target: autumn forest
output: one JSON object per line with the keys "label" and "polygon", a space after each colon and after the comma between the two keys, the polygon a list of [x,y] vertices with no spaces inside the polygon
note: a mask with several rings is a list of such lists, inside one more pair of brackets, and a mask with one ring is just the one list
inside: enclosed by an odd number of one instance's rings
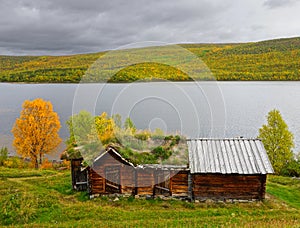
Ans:
{"label": "autumn forest", "polygon": [[[188,50],[197,56],[206,64],[213,74],[216,79],[221,81],[232,80],[300,80],[300,62],[298,61],[300,54],[300,37],[295,38],[281,39],[267,41],[247,43],[219,44],[181,44],[180,46]],[[67,83],[78,83],[91,65],[98,59],[106,54],[106,52],[101,52],[97,53],[73,55],[69,56],[0,56],[0,82],[34,82]],[[136,64],[119,71],[112,77],[102,79],[109,82],[130,82],[140,80],[151,80],[155,78],[174,81],[190,81],[192,79],[182,72],[172,67],[161,64],[151,63],[146,63]],[[209,80],[212,78],[204,78],[204,80]]]}

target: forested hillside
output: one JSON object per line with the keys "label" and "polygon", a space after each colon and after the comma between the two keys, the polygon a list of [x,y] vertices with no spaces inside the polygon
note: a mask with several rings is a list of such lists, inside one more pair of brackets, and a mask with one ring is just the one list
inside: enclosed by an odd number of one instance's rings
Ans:
{"label": "forested hillside", "polygon": [[[189,50],[202,59],[213,73],[217,80],[300,80],[300,37],[295,38],[281,39],[251,43],[229,44],[181,44],[181,46]],[[79,82],[86,71],[97,59],[105,54],[105,51],[100,53],[84,54],[65,56],[0,56],[0,81],[6,82]],[[129,82],[143,79],[150,80],[158,78],[175,81],[187,81],[192,79],[189,76],[179,70],[162,64],[154,63],[143,63],[128,67],[120,71],[114,76],[107,81],[112,82]],[[203,79],[209,80],[208,77]]]}

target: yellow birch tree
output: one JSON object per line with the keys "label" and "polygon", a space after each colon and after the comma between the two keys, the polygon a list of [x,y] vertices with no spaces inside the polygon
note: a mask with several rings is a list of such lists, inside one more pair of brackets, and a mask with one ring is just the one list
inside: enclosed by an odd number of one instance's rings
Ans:
{"label": "yellow birch tree", "polygon": [[114,121],[113,119],[108,117],[106,112],[103,112],[100,116],[96,116],[95,119],[95,124],[96,130],[98,134],[99,139],[101,140],[102,144],[106,144],[112,140],[114,139],[114,130],[115,126]]}
{"label": "yellow birch tree", "polygon": [[24,157],[28,157],[31,158],[32,163],[36,169],[42,162],[43,156],[53,151],[62,141],[58,133],[61,126],[60,124],[59,117],[57,113],[53,111],[53,107],[51,102],[39,98],[32,101],[26,100],[23,104],[23,109],[20,114],[20,118],[17,118],[12,130],[14,137],[13,145],[18,153]]}

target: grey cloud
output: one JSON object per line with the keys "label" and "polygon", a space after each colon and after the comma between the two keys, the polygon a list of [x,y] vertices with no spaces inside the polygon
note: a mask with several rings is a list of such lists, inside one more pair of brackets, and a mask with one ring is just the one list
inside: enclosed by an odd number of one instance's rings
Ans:
{"label": "grey cloud", "polygon": [[273,9],[271,8],[276,8],[286,6],[290,6],[294,4],[294,2],[295,4],[297,0],[265,0],[264,5],[267,7]]}
{"label": "grey cloud", "polygon": [[[53,55],[92,52],[117,48],[130,43],[146,41],[160,41],[169,43],[192,42],[225,42],[244,41],[262,39],[273,35],[273,21],[264,21],[266,10],[261,0],[231,0],[227,1],[221,0],[138,0],[125,1],[121,0],[112,0],[108,1],[100,0],[18,0],[12,1],[0,0],[0,54],[49,54]],[[266,1],[264,5],[271,3],[271,1]],[[272,0],[273,5],[278,1]],[[285,30],[282,34],[286,34]]]}

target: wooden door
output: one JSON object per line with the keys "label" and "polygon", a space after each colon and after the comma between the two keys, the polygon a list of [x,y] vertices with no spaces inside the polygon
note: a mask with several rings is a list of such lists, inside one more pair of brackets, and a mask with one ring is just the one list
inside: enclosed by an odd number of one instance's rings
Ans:
{"label": "wooden door", "polygon": [[108,193],[121,193],[120,176],[120,167],[118,166],[110,166],[105,168],[105,191]]}
{"label": "wooden door", "polygon": [[172,195],[170,188],[170,171],[166,171],[160,170],[155,172],[155,183],[153,195],[161,195],[168,196]]}

